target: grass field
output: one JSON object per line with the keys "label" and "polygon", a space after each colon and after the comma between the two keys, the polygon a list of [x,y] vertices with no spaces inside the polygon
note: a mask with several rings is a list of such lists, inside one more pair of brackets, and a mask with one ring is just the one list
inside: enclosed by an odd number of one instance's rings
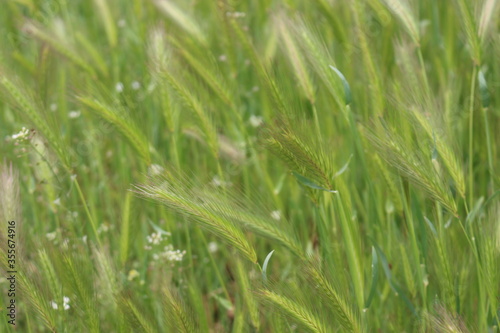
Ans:
{"label": "grass field", "polygon": [[1,332],[500,332],[500,207],[499,194],[500,100],[500,6],[496,0],[351,0],[213,1],[137,0],[11,0],[0,3],[0,190]]}

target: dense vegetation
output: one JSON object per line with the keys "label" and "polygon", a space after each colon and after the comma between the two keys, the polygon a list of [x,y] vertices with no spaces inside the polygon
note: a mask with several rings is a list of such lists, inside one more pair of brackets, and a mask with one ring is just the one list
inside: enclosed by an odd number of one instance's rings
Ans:
{"label": "dense vegetation", "polygon": [[[499,164],[500,12],[497,0],[420,1],[416,0],[287,1],[62,0],[58,1],[14,0],[3,2],[0,12],[0,123],[1,151],[0,192],[2,267],[6,268],[7,221],[16,220],[17,267],[16,332],[33,332],[499,332],[500,240]],[[9,282],[2,278],[2,307],[7,306]],[[2,314],[0,332],[15,331]]]}

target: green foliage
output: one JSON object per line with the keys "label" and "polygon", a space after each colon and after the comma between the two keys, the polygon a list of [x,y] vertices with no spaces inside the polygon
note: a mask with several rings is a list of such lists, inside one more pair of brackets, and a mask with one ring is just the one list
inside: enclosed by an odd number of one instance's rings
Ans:
{"label": "green foliage", "polygon": [[[454,0],[450,2],[409,0],[299,1],[218,1],[140,0],[48,1],[5,1],[0,12],[0,151],[0,255],[4,271],[9,248],[7,221],[16,220],[17,319],[15,329],[3,317],[0,332],[413,332],[498,332],[500,324],[500,253],[499,136],[500,116],[497,90],[500,79],[500,6],[496,0]],[[8,285],[3,280],[1,298],[4,307],[9,302]]]}

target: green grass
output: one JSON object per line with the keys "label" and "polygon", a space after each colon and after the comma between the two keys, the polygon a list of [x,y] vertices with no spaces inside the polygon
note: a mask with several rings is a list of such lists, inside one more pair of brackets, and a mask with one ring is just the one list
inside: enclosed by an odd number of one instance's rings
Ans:
{"label": "green grass", "polygon": [[[500,243],[499,158],[500,6],[496,0],[410,1],[397,0],[309,1],[211,1],[137,0],[51,1],[17,0],[4,2],[0,11],[0,154],[0,239],[2,274],[7,277],[8,221],[16,220],[16,328],[9,324],[4,311],[0,323],[2,332],[500,332]],[[2,310],[10,303],[9,282],[5,278],[0,281]]]}

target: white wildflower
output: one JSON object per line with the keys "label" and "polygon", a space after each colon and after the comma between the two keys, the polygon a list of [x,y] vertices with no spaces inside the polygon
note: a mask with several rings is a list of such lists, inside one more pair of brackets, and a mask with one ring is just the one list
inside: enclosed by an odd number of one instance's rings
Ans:
{"label": "white wildflower", "polygon": [[218,176],[215,176],[212,180],[211,184],[217,187],[218,187],[222,186],[222,182]]}
{"label": "white wildflower", "polygon": [[136,90],[140,89],[140,85],[141,86],[139,82],[138,81],[134,81],[131,84],[131,88],[134,90]]}
{"label": "white wildflower", "polygon": [[151,164],[148,169],[148,173],[150,176],[154,176],[162,174],[164,172],[164,168],[161,166],[157,164]]}
{"label": "white wildflower", "polygon": [[73,110],[75,111],[70,111],[68,114],[68,116],[69,118],[74,119],[80,117],[81,113],[81,111],[77,110]]}
{"label": "white wildflower", "polygon": [[63,298],[63,306],[64,310],[69,310],[70,306],[69,305],[70,300],[69,297],[65,296]]}
{"label": "white wildflower", "polygon": [[251,115],[249,119],[250,124],[254,127],[260,127],[263,122],[263,120],[261,116],[259,116]]}
{"label": "white wildflower", "polygon": [[245,17],[246,15],[246,13],[242,12],[234,11],[236,12],[226,12],[226,16],[229,17],[236,18]]}
{"label": "white wildflower", "polygon": [[271,215],[272,218],[276,220],[280,220],[281,218],[281,212],[278,210],[274,210],[276,211],[272,211],[270,215]]}
{"label": "white wildflower", "polygon": [[29,139],[29,135],[30,131],[24,127],[22,127],[21,131],[18,133],[11,136],[12,139],[18,141],[18,142],[23,141]]}
{"label": "white wildflower", "polygon": [[58,309],[58,306],[56,302],[55,301],[51,301],[50,304],[53,309],[56,310]]}
{"label": "white wildflower", "polygon": [[58,107],[57,108],[57,104],[53,103],[52,103],[49,108],[50,108],[51,111],[54,112],[56,111]]}
{"label": "white wildflower", "polygon": [[221,54],[223,55],[220,55],[218,59],[219,59],[219,61],[223,62],[227,61],[227,56],[225,54]]}
{"label": "white wildflower", "polygon": [[66,239],[63,239],[61,246],[62,248],[66,249],[70,248],[69,247],[70,240],[68,238],[64,238]]}
{"label": "white wildflower", "polygon": [[58,198],[54,200],[53,203],[55,205],[59,206],[60,204],[60,200],[61,202],[60,198]]}
{"label": "white wildflower", "polygon": [[46,234],[46,238],[50,241],[56,240],[55,239],[57,235],[57,233],[55,230],[54,232],[48,233]]}
{"label": "white wildflower", "polygon": [[218,244],[215,242],[213,241],[208,244],[208,250],[210,253],[214,253],[217,252],[218,248]]}
{"label": "white wildflower", "polygon": [[124,86],[122,82],[118,82],[115,87],[115,90],[119,93],[123,92]]}
{"label": "white wildflower", "polygon": [[164,252],[160,255],[168,261],[172,261],[170,262],[177,261],[182,261],[183,258],[186,253],[186,251],[174,250],[172,245],[171,244],[166,246],[165,245]]}
{"label": "white wildflower", "polygon": [[104,233],[108,231],[109,231],[109,225],[106,223],[102,223],[104,224],[101,224],[97,230],[97,231],[99,234]]}
{"label": "white wildflower", "polygon": [[163,239],[161,233],[152,233],[152,234],[147,236],[147,239],[148,243],[155,245],[158,245]]}
{"label": "white wildflower", "polygon": [[217,176],[214,176],[211,182],[212,185],[216,187],[223,187],[232,185],[232,183],[230,182],[221,180],[219,176],[215,175]]}

